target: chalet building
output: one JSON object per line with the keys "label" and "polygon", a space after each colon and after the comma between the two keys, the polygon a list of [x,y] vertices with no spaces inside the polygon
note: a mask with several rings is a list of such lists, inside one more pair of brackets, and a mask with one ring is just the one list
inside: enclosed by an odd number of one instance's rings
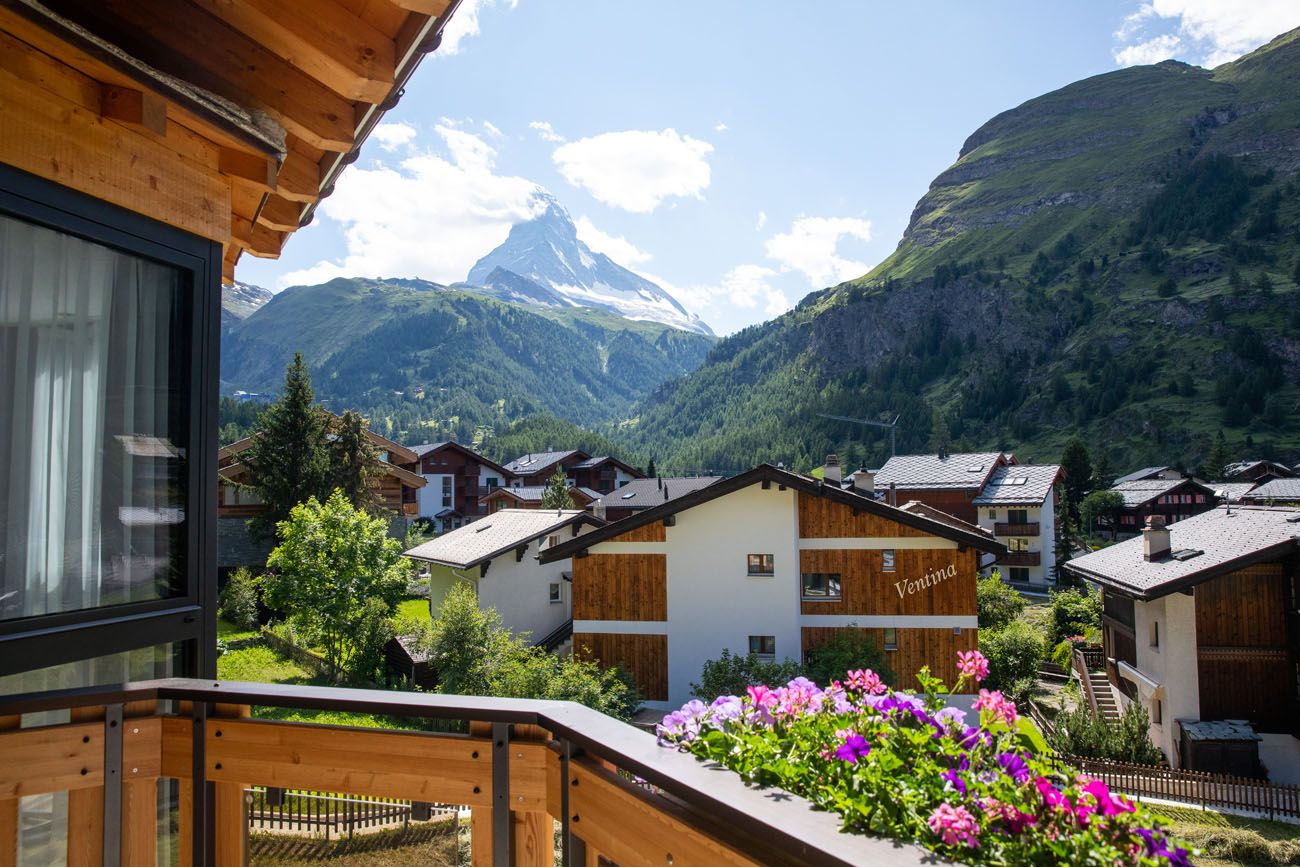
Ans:
{"label": "chalet building", "polygon": [[1265,505],[1300,505],[1300,478],[1279,478],[1267,481],[1254,487],[1240,498],[1241,502]]}
{"label": "chalet building", "polygon": [[507,485],[512,477],[505,468],[470,449],[453,441],[412,446],[411,450],[418,457],[415,471],[423,477],[427,484],[419,493],[417,514],[422,518],[432,521],[439,532],[452,529],[487,513],[483,498],[495,490]]}
{"label": "chalet building", "polygon": [[1166,466],[1152,466],[1135,471],[1114,479],[1113,484],[1119,484],[1132,481],[1171,480],[1179,479],[1184,477],[1184,473],[1175,468]]}
{"label": "chalet building", "polygon": [[1056,580],[1056,531],[1059,502],[1058,484],[1064,475],[1058,465],[1013,465],[999,467],[973,501],[978,510],[979,526],[989,531],[1007,547],[1007,552],[995,561],[1003,577],[1015,583],[1035,588],[1044,588]]}
{"label": "chalet building", "polygon": [[1127,702],[1140,701],[1151,718],[1151,738],[1175,767],[1259,776],[1265,768],[1271,780],[1300,784],[1300,576],[1300,509],[1224,505],[1166,527],[1160,515],[1152,515],[1142,535],[1068,562],[1064,567],[1081,578],[1101,585],[1103,594],[1103,637],[1109,681]]}
{"label": "chalet building", "polygon": [[721,476],[646,478],[631,480],[616,490],[605,494],[586,507],[596,515],[610,521],[619,520],[693,492],[720,480]]}
{"label": "chalet building", "polygon": [[1268,460],[1243,460],[1224,467],[1222,474],[1225,481],[1249,481],[1258,484],[1275,479],[1293,478],[1297,473],[1283,464]]}
{"label": "chalet building", "polygon": [[761,465],[541,551],[541,563],[573,560],[573,653],[630,671],[649,707],[664,708],[685,702],[704,662],[727,650],[743,655],[753,652],[772,659],[805,658],[838,629],[865,629],[887,654],[900,686],[916,686],[911,675],[925,665],[952,684],[957,651],[977,648],[975,585],[981,551],[1002,555],[1006,548],[984,532],[971,531],[887,505],[867,496],[769,465]]}
{"label": "chalet building", "polygon": [[451,531],[405,552],[405,556],[428,566],[431,613],[433,617],[456,582],[469,582],[475,589],[482,608],[494,607],[500,614],[504,625],[516,633],[529,632],[534,643],[552,635],[571,620],[572,596],[570,592],[571,562],[567,559],[538,563],[539,552],[604,524],[581,510],[550,511],[508,509],[491,513],[473,524]]}
{"label": "chalet building", "polygon": [[[499,488],[484,497],[482,502],[484,514],[493,514],[502,510],[515,509],[536,510],[541,508],[541,504],[548,486],[542,485],[531,485],[522,487]],[[570,486],[568,490],[573,502],[573,508],[586,509],[594,502],[602,498],[599,493],[588,488]]]}
{"label": "chalet building", "polygon": [[1214,508],[1217,498],[1212,488],[1191,478],[1157,479],[1119,482],[1110,489],[1123,497],[1123,507],[1118,516],[1118,534],[1132,535],[1141,531],[1150,516],[1159,514],[1168,525]]}
{"label": "chalet building", "polygon": [[931,454],[895,456],[870,478],[877,496],[894,503],[918,501],[944,511],[966,523],[991,530],[1008,550],[997,562],[1004,578],[1027,586],[1044,587],[1056,580],[1055,545],[1059,498],[1056,486],[1063,477],[1059,465],[1020,465],[1012,454],[990,453]]}
{"label": "chalet building", "polygon": [[565,450],[527,454],[507,463],[504,468],[512,478],[511,486],[545,486],[555,472],[557,466],[563,470],[571,485],[589,488],[600,493],[608,493],[637,478],[644,478],[643,473],[615,458],[607,456],[592,457],[582,450]]}
{"label": "chalet building", "polygon": [[1000,452],[943,454],[900,455],[892,457],[875,473],[874,482],[876,493],[888,502],[899,503],[915,500],[929,504],[970,524],[979,524],[978,508],[974,502],[999,468],[1016,462],[1014,457]]}

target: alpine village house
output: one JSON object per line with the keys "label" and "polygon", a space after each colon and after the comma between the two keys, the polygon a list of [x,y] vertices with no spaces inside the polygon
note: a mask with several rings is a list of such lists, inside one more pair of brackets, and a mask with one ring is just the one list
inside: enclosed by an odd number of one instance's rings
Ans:
{"label": "alpine village house", "polygon": [[[242,255],[277,257],[293,232],[306,223],[387,110],[395,107],[422,57],[436,49],[458,0],[8,0],[0,5],[0,359],[0,400],[8,408],[0,442],[0,863],[64,863],[81,867],[153,864],[167,851],[191,867],[243,865],[247,858],[247,787],[272,786],[469,806],[473,865],[551,865],[557,822],[565,863],[802,864],[923,863],[918,848],[838,832],[838,820],[791,796],[780,803],[681,754],[657,749],[651,736],[577,704],[215,681],[220,293]],[[457,721],[467,734],[348,728],[250,718],[252,706],[326,710]],[[935,568],[976,551],[936,528]],[[865,506],[852,522],[867,526],[881,507]],[[940,630],[944,646],[975,639]],[[787,526],[794,526],[794,494],[787,496]],[[781,556],[793,556],[793,533]]]}

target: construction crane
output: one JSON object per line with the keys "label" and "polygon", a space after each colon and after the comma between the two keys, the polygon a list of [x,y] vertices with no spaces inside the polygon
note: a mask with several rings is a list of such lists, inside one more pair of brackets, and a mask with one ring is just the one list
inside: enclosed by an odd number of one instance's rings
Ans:
{"label": "construction crane", "polygon": [[896,426],[902,414],[896,415],[892,422],[884,422],[819,413],[819,417],[870,426],[888,429],[890,434],[891,457],[896,456]]}

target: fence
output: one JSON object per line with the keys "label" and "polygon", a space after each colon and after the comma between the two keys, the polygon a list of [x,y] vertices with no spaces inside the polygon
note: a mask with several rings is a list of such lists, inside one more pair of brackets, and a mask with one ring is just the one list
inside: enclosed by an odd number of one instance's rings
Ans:
{"label": "fence", "polygon": [[246,792],[248,822],[251,830],[300,833],[323,833],[327,840],[334,834],[351,838],[357,830],[388,828],[397,825],[407,826],[411,821],[424,821],[443,816],[457,817],[461,808],[455,806],[358,795],[342,795],[322,792],[265,787],[250,787]]}
{"label": "fence", "polygon": [[1282,818],[1300,820],[1300,786],[1284,785],[1229,775],[1076,757],[1063,756],[1054,760],[1062,767],[1074,768],[1089,776],[1100,780],[1113,790],[1141,798],[1158,798],[1211,808],[1229,808],[1265,815],[1271,819]]}

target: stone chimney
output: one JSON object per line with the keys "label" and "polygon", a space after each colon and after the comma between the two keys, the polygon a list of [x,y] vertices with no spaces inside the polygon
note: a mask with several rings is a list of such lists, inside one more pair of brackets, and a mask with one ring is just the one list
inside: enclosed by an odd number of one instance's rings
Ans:
{"label": "stone chimney", "polygon": [[1150,515],[1147,519],[1147,523],[1143,530],[1143,544],[1144,560],[1149,561],[1156,561],[1168,557],[1171,547],[1170,532],[1165,523],[1165,517],[1161,515]]}
{"label": "stone chimney", "polygon": [[875,473],[865,468],[862,468],[853,474],[853,484],[856,492],[869,497],[875,497],[875,492],[874,484],[875,480]]}
{"label": "stone chimney", "polygon": [[602,498],[595,501],[592,505],[592,512],[595,517],[601,520],[606,520],[606,505],[603,498]]}
{"label": "stone chimney", "polygon": [[841,469],[837,455],[832,453],[827,455],[823,472],[823,478],[825,482],[839,486],[841,479]]}

